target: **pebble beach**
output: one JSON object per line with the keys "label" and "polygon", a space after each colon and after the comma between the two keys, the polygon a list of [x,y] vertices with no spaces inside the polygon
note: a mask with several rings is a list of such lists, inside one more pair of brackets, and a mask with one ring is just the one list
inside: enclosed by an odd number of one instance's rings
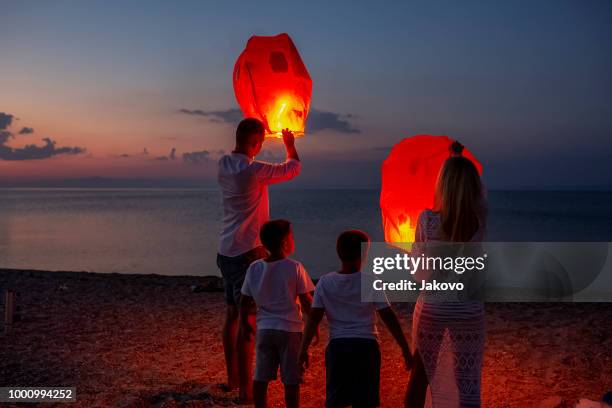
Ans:
{"label": "pebble beach", "polygon": [[[224,392],[220,386],[226,379],[220,333],[225,311],[221,280],[217,277],[103,274],[80,272],[53,272],[0,269],[0,289],[17,291],[18,320],[0,336],[0,386],[76,386],[77,401],[70,406],[86,407],[236,407],[237,392]],[[497,303],[486,306],[487,338],[484,363],[482,395],[484,407],[574,407],[580,398],[597,400],[612,387],[612,304],[524,303]],[[401,407],[408,375],[403,366],[399,349],[386,331],[381,330],[382,367],[381,380],[381,407]],[[324,347],[327,336],[326,324],[322,323],[322,342],[311,350],[312,363],[302,388],[302,407],[323,407],[325,394]],[[408,337],[410,333],[411,304],[397,304],[396,308]],[[278,381],[270,386],[270,407],[282,407],[282,389]]]}

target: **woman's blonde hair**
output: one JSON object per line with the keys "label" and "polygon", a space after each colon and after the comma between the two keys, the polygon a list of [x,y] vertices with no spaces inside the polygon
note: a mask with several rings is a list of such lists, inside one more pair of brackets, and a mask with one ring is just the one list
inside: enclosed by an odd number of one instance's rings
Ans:
{"label": "woman's blonde hair", "polygon": [[452,242],[468,242],[481,226],[483,210],[483,189],[478,171],[473,163],[461,155],[462,145],[461,149],[445,161],[437,180],[435,195],[435,210],[440,214],[442,231],[447,239]]}

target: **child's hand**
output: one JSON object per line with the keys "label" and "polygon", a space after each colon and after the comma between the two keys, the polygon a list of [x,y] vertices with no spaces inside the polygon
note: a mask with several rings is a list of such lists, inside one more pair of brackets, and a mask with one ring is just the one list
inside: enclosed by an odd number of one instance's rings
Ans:
{"label": "child's hand", "polygon": [[320,329],[321,328],[317,327],[316,332],[313,337],[313,341],[312,339],[311,345],[313,345],[315,346],[319,344],[320,340]]}
{"label": "child's hand", "polygon": [[283,141],[287,149],[288,148],[293,148],[295,143],[295,138],[293,133],[287,128],[282,130]]}
{"label": "child's hand", "polygon": [[309,360],[309,356],[308,351],[301,351],[299,355],[298,361],[298,365],[301,371],[304,372],[309,366],[310,361]]}
{"label": "child's hand", "polygon": [[242,322],[241,325],[241,329],[245,340],[250,341],[252,337],[255,333],[252,326],[247,322]]}
{"label": "child's hand", "polygon": [[413,357],[409,350],[407,350],[403,352],[403,358],[405,363],[405,367],[406,371],[410,371],[412,367],[413,363]]}

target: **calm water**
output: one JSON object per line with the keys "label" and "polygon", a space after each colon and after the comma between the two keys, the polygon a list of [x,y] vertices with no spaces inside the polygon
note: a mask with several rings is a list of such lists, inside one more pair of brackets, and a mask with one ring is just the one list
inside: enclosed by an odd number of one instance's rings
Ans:
{"label": "calm water", "polygon": [[[148,190],[42,189],[22,190],[0,189],[0,267],[36,269],[179,275],[201,275],[218,274],[215,260],[221,213],[219,193],[211,190]],[[612,193],[558,192],[489,192],[489,241],[612,241]],[[382,240],[377,190],[277,190],[271,192],[271,216],[287,218],[294,222],[297,249],[294,257],[302,261],[313,276],[318,276],[336,267],[334,248],[336,235],[344,229],[359,228],[368,231],[375,240]]]}

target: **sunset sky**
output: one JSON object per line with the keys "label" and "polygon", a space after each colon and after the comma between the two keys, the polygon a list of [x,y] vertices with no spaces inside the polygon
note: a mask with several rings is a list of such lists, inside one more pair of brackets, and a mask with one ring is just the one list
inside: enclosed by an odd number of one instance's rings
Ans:
{"label": "sunset sky", "polygon": [[[377,187],[380,165],[393,143],[414,134],[446,134],[463,142],[484,164],[485,180],[491,189],[612,188],[612,1],[553,1],[530,2],[337,2],[221,2],[3,1],[0,10],[0,186],[65,185],[67,180],[102,178],[121,186],[121,178],[137,185],[211,186],[214,179],[216,157],[232,148],[235,121],[240,119],[230,80],[234,64],[250,35],[272,35],[286,31],[294,39],[313,80],[313,101],[308,134],[297,142],[304,162],[303,174],[293,187]],[[283,152],[277,140],[267,144],[263,159],[279,159]]]}

